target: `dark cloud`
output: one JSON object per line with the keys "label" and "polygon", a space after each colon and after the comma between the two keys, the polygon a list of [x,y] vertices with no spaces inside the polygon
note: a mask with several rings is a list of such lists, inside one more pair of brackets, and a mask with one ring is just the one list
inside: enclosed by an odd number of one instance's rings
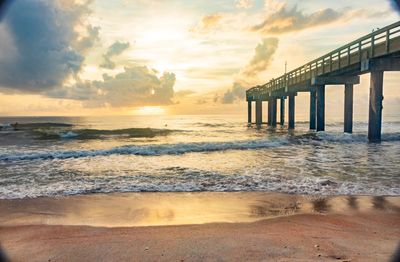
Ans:
{"label": "dark cloud", "polygon": [[391,5],[393,8],[394,9],[399,13],[400,13],[400,1],[398,0],[389,0],[391,4]]}
{"label": "dark cloud", "polygon": [[130,44],[129,42],[124,43],[117,41],[108,48],[107,53],[103,55],[103,63],[99,66],[108,69],[113,69],[115,68],[115,64],[111,59],[112,57],[120,55],[123,51],[129,48]]}
{"label": "dark cloud", "polygon": [[272,34],[282,34],[290,32],[299,31],[309,28],[320,26],[332,23],[341,19],[347,17],[347,10],[338,11],[330,8],[323,9],[310,14],[305,14],[295,6],[289,9],[287,6],[282,6],[279,10],[271,14],[261,23],[251,28],[252,31],[260,32],[267,35]]}
{"label": "dark cloud", "polygon": [[[67,0],[22,0],[11,3],[3,18],[0,28],[0,91],[7,93],[35,93],[54,98],[80,100],[86,107],[109,106],[114,107],[152,105],[171,105],[174,94],[175,74],[167,72],[160,76],[158,72],[143,66],[126,66],[124,71],[114,76],[104,74],[101,81],[86,81],[80,78],[78,73],[82,70],[85,52],[94,45],[99,39],[100,28],[88,24],[86,19],[90,12],[89,5],[91,0],[84,1],[80,4]],[[108,48],[104,57],[108,59],[108,69],[115,66],[111,58],[120,54],[129,47],[129,43],[116,42]],[[72,84],[65,85],[66,81]]]}
{"label": "dark cloud", "polygon": [[70,5],[66,8],[62,9],[60,1],[30,0],[13,1],[9,6],[1,24],[0,35],[0,76],[0,85],[3,92],[15,92],[38,93],[60,86],[66,78],[77,73],[81,68],[84,58],[80,51],[87,48],[93,42],[88,38],[97,38],[99,28],[88,27],[88,37],[80,40],[79,34],[73,30],[75,26],[82,23],[81,19],[88,11],[86,2],[80,5]]}
{"label": "dark cloud", "polygon": [[64,98],[84,101],[85,105],[94,107],[101,106],[123,107],[128,106],[153,105],[168,105],[173,103],[174,92],[173,88],[176,79],[174,73],[164,73],[160,78],[156,74],[157,72],[144,66],[135,66],[131,67],[125,67],[124,72],[118,74],[114,76],[110,76],[104,73],[102,81],[81,81],[71,86],[66,86],[60,89],[48,91],[47,95],[56,98]]}

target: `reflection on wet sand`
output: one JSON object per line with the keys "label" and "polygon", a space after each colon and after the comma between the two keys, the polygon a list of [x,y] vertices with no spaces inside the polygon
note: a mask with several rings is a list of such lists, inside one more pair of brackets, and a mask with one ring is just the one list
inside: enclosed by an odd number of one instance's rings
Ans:
{"label": "reflection on wet sand", "polygon": [[400,197],[341,196],[333,197],[292,195],[273,193],[251,192],[223,193],[207,192],[199,193],[137,193],[115,194],[101,194],[74,196],[55,198],[43,198],[16,200],[0,200],[0,210],[7,210],[0,213],[0,226],[15,225],[47,224],[52,225],[83,225],[113,227],[171,225],[199,224],[221,222],[253,222],[261,219],[307,213],[341,213],[379,211],[400,212]]}
{"label": "reflection on wet sand", "polygon": [[312,201],[313,207],[313,209],[315,212],[324,213],[329,211],[331,206],[328,203],[328,199],[324,197],[319,197],[321,198],[317,198]]}
{"label": "reflection on wet sand", "polygon": [[353,196],[348,196],[347,199],[348,204],[349,208],[353,209],[354,210],[358,210],[359,208],[358,202],[357,201],[357,197]]}

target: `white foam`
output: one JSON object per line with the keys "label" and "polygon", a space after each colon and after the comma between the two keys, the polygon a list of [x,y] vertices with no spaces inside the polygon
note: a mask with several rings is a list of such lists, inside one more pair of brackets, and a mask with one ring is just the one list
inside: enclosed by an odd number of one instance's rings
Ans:
{"label": "white foam", "polygon": [[125,146],[101,150],[76,150],[54,151],[42,151],[20,152],[13,154],[0,154],[0,161],[15,161],[26,160],[49,159],[62,159],[75,158],[90,157],[114,155],[140,155],[145,156],[182,154],[194,152],[208,152],[230,150],[239,150],[258,149],[274,147],[290,143],[286,138],[282,138],[273,141],[269,140],[251,140],[228,142],[212,142],[190,143],[164,144],[157,145]]}
{"label": "white foam", "polygon": [[71,131],[66,132],[68,133],[63,133],[59,134],[60,138],[67,139],[74,138],[80,135]]}

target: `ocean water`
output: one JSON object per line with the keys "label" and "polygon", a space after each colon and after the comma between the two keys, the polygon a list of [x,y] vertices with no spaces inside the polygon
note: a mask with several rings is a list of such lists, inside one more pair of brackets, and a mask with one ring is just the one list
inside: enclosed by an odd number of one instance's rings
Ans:
{"label": "ocean water", "polygon": [[296,122],[296,130],[289,132],[286,126],[276,128],[248,126],[243,116],[133,116],[76,118],[71,117],[0,118],[0,199],[117,192],[259,191],[327,195],[400,195],[400,118],[394,117],[383,122],[383,142],[370,144],[367,139],[367,122],[354,122],[354,134],[343,134],[343,123],[330,121],[325,132],[317,133],[308,130],[308,122]]}

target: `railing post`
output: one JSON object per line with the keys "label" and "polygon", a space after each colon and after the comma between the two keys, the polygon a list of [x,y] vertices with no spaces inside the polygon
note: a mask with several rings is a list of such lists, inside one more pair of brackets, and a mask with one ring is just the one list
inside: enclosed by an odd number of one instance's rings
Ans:
{"label": "railing post", "polygon": [[320,85],[316,87],[317,99],[317,131],[325,131],[325,85]]}
{"label": "railing post", "polygon": [[348,133],[352,133],[353,129],[353,84],[347,84],[345,85],[344,96],[344,132]]}
{"label": "railing post", "polygon": [[288,128],[290,129],[294,129],[295,127],[295,96],[294,94],[290,94],[289,97],[289,106],[288,110],[289,116]]}
{"label": "railing post", "polygon": [[350,66],[350,45],[347,50],[347,66]]}
{"label": "railing post", "polygon": [[369,58],[373,58],[375,53],[375,49],[374,45],[375,39],[375,35],[372,35],[371,40],[371,57]]}
{"label": "railing post", "polygon": [[370,86],[369,109],[369,114],[368,135],[369,141],[373,142],[382,140],[381,139],[382,112],[383,106],[382,108],[383,92],[383,75],[384,75],[383,71],[371,71]]}
{"label": "railing post", "polygon": [[387,55],[390,51],[390,29],[386,31],[386,53]]}

